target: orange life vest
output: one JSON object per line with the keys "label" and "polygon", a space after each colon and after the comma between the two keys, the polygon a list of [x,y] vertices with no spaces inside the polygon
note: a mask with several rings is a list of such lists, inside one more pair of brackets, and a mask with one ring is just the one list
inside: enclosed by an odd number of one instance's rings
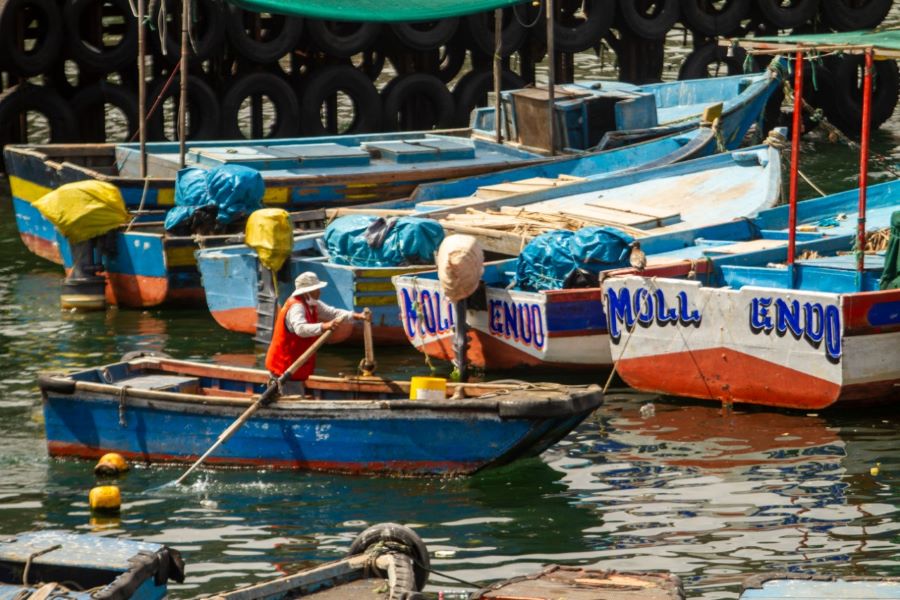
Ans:
{"label": "orange life vest", "polygon": [[[274,376],[281,376],[293,363],[300,356],[316,341],[317,337],[301,337],[289,331],[286,325],[286,316],[289,310],[296,304],[300,304],[305,311],[307,322],[312,324],[318,322],[317,310],[313,307],[309,307],[304,300],[292,295],[280,310],[277,317],[270,345],[267,352],[265,366]],[[290,379],[298,381],[306,381],[315,369],[315,354],[308,361],[294,372]]]}

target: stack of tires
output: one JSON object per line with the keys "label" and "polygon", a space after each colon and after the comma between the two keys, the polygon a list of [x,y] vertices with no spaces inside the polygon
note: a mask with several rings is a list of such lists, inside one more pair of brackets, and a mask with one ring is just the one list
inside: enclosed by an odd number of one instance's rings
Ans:
{"label": "stack of tires", "polygon": [[[188,138],[193,139],[286,137],[466,126],[472,108],[485,104],[493,79],[494,14],[488,13],[432,22],[392,24],[333,22],[251,13],[219,0],[194,0],[192,42],[188,91]],[[137,27],[130,0],[0,0],[0,142],[97,142],[135,139],[137,127]],[[615,0],[556,0],[555,43],[559,52],[570,55],[608,44],[616,52],[620,78],[636,82],[660,80],[663,69],[663,44],[678,21],[693,34],[694,47],[683,63],[679,77],[690,78],[744,72],[747,58],[739,49],[729,52],[715,44],[716,36],[875,27],[890,10],[891,0]],[[150,140],[174,140],[180,78],[174,73],[180,54],[180,0],[157,0],[149,19],[155,27],[148,31],[148,131]],[[543,7],[525,3],[504,9],[502,25],[503,88],[517,88],[534,81],[534,65],[546,55],[546,24]],[[831,58],[817,65],[817,95],[830,120],[851,130],[859,124],[858,59]],[[891,115],[897,94],[897,65],[880,61],[876,81],[876,125]]]}

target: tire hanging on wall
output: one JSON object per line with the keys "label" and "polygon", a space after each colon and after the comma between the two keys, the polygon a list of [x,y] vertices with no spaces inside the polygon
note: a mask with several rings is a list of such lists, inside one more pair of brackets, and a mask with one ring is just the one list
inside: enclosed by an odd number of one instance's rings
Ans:
{"label": "tire hanging on wall", "polygon": [[[218,97],[211,87],[202,79],[194,75],[189,75],[187,80],[188,92],[187,110],[189,114],[187,140],[203,140],[216,139],[219,133],[220,121],[220,107]],[[177,132],[170,138],[166,136],[166,121],[164,112],[167,99],[172,99],[176,107],[180,96],[180,85],[177,79],[167,90],[158,108],[148,119],[147,134],[150,139],[176,141]],[[167,76],[159,79],[148,94],[148,110],[155,102],[165,84]],[[177,128],[177,115],[172,115],[176,130]]]}
{"label": "tire hanging on wall", "polygon": [[383,26],[379,23],[343,22],[308,19],[307,28],[310,37],[318,48],[328,55],[340,58],[348,58],[371,47],[377,41]]}
{"label": "tire hanging on wall", "polygon": [[[282,77],[270,72],[255,72],[241,76],[232,82],[222,98],[221,109],[222,126],[221,136],[227,139],[247,139],[290,137],[297,135],[300,109],[299,102],[293,89]],[[275,121],[268,132],[252,132],[249,137],[244,134],[239,123],[241,108],[247,98],[266,96],[275,109]]]}
{"label": "tire hanging on wall", "polygon": [[752,0],[727,0],[720,9],[707,0],[682,0],[681,7],[682,20],[692,30],[703,35],[711,37],[731,34],[740,28],[742,20],[749,16]]}
{"label": "tire hanging on wall", "polygon": [[455,111],[454,97],[447,89],[445,84],[435,75],[424,73],[413,73],[397,77],[387,84],[381,94],[383,106],[383,129],[387,131],[406,130],[426,130],[449,127],[453,124]]}
{"label": "tire hanging on wall", "polygon": [[[828,116],[831,121],[845,132],[858,135],[861,131],[863,83],[862,70],[864,66],[864,57],[856,55],[845,55],[826,59],[833,83],[832,95],[835,113]],[[875,61],[870,117],[871,128],[876,128],[889,119],[893,113],[898,100],[898,89],[900,82],[897,63],[892,60]]]}
{"label": "tire hanging on wall", "polygon": [[[64,5],[63,14],[68,27],[67,38],[69,53],[79,66],[88,71],[104,74],[124,68],[136,61],[138,42],[137,20],[133,17],[129,0],[67,0]],[[105,42],[110,39],[107,34],[121,28],[121,37],[117,43],[106,47]],[[123,22],[118,26],[104,23],[109,17],[108,13],[111,8]],[[104,41],[92,39],[96,31]]]}
{"label": "tire hanging on wall", "polygon": [[618,14],[626,26],[634,33],[640,37],[648,39],[657,39],[664,38],[666,34],[674,25],[678,21],[680,13],[679,6],[680,0],[618,0]]}
{"label": "tire hanging on wall", "polygon": [[405,23],[395,23],[390,25],[391,30],[399,42],[407,48],[418,51],[427,51],[437,49],[448,42],[455,34],[460,24],[458,18],[449,18],[436,21]]}
{"label": "tire hanging on wall", "polygon": [[837,31],[850,31],[873,28],[884,20],[892,6],[892,0],[825,0],[822,4],[824,22]]}
{"label": "tire hanging on wall", "polygon": [[[16,75],[35,76],[47,71],[59,56],[63,35],[63,23],[59,8],[54,0],[0,0],[0,70],[8,70]],[[20,45],[17,33],[21,21],[28,22],[33,20],[37,22],[37,27],[34,31],[35,45],[30,49],[24,49],[24,43]]]}
{"label": "tire hanging on wall", "polygon": [[791,4],[784,6],[782,0],[756,0],[757,6],[764,19],[779,29],[792,29],[814,20],[818,12],[820,0],[791,0]]}
{"label": "tire hanging on wall", "polygon": [[[138,124],[138,99],[136,94],[126,87],[104,81],[100,81],[82,88],[71,98],[70,105],[78,120],[79,140],[86,142],[106,142],[105,129],[105,123],[107,116],[105,106],[108,104],[120,110],[126,119],[125,142],[132,133],[137,132]],[[99,123],[101,127],[97,129],[97,115],[100,115]]]}
{"label": "tire hanging on wall", "polygon": [[[452,92],[455,102],[455,115],[453,125],[458,126],[467,126],[472,112],[475,108],[486,106],[488,93],[493,90],[493,72],[489,70],[474,70],[461,77]],[[526,83],[519,75],[505,69],[501,75],[501,90],[524,88]]]}
{"label": "tire hanging on wall", "polygon": [[[354,134],[379,131],[381,124],[382,108],[381,99],[374,85],[364,73],[349,65],[332,65],[318,68],[313,71],[305,82],[301,97],[300,112],[300,130],[306,135],[326,135],[340,133]],[[321,109],[326,100],[340,92],[352,99],[354,106],[354,119],[347,128],[339,131],[330,131],[321,121]]]}
{"label": "tire hanging on wall", "polygon": [[[678,79],[680,80],[739,75],[744,73],[744,63],[747,55],[745,50],[739,47],[728,49],[713,41],[698,46],[685,58],[679,70]],[[717,72],[710,72],[710,67],[716,65]],[[732,56],[728,56],[730,50]]]}
{"label": "tire hanging on wall", "polygon": [[263,14],[244,10],[231,4],[226,11],[226,33],[229,41],[239,56],[255,63],[266,64],[274,62],[290,52],[298,45],[303,33],[303,19],[274,14]]}
{"label": "tire hanging on wall", "polygon": [[[617,16],[618,0],[566,0],[557,3],[558,14],[555,21],[554,40],[557,52],[574,53],[584,51],[597,45],[613,25]],[[542,41],[546,42],[546,16],[542,14],[534,30],[534,34]]]}
{"label": "tire hanging on wall", "polygon": [[76,140],[77,124],[75,114],[66,102],[50,88],[23,83],[11,87],[0,94],[0,147],[8,143],[27,142],[25,132],[19,131],[20,116],[29,113],[37,113],[43,115],[49,127],[49,142],[56,143]]}
{"label": "tire hanging on wall", "polygon": [[[495,21],[494,10],[465,16],[464,25],[469,45],[472,50],[488,56],[493,56],[495,35],[494,29]],[[503,12],[501,39],[501,56],[508,56],[520,48],[526,39],[527,31],[510,8],[505,8]]]}
{"label": "tire hanging on wall", "polygon": [[[196,65],[208,58],[218,55],[221,51],[226,36],[226,10],[221,0],[194,0],[191,6],[196,15],[196,22],[192,16],[194,44],[190,45],[189,64]],[[174,64],[180,60],[181,42],[181,2],[177,0],[160,0],[165,3],[169,19],[165,42],[166,53],[165,58],[169,63]],[[158,42],[159,35],[149,36]]]}

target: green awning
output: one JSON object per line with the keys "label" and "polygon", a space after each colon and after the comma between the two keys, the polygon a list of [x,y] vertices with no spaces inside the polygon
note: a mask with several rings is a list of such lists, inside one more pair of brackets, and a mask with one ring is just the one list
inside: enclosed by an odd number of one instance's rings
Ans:
{"label": "green awning", "polygon": [[758,37],[722,42],[724,44],[737,43],[746,49],[762,53],[774,53],[795,52],[799,50],[814,50],[822,52],[841,51],[852,53],[858,53],[870,48],[874,50],[876,57],[885,58],[900,58],[900,28],[880,31],[863,31],[817,34],[804,34],[785,36],[776,36]]}
{"label": "green awning", "polygon": [[524,0],[397,0],[393,1],[377,0],[228,0],[229,2],[247,10],[326,20],[351,21],[405,22],[416,21],[431,21],[445,18],[461,16],[519,4]]}

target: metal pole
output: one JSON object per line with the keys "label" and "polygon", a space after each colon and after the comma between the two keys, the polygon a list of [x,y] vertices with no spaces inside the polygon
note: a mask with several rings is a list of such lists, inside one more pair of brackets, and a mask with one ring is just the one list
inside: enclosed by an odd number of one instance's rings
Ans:
{"label": "metal pole", "polygon": [[497,144],[502,142],[501,123],[501,91],[502,87],[501,64],[502,33],[503,11],[499,7],[494,14],[495,25],[493,70],[495,101],[494,100],[495,116],[495,136]]}
{"label": "metal pole", "polygon": [[137,66],[138,74],[138,112],[139,134],[140,158],[140,178],[147,178],[146,130],[146,89],[145,58],[146,42],[144,25],[145,15],[145,0],[137,0],[138,40],[138,62]]}
{"label": "metal pole", "polygon": [[797,194],[799,163],[800,143],[802,120],[803,51],[797,51],[795,58],[794,96],[794,108],[792,130],[792,143],[789,190],[789,233],[787,262],[793,272],[795,258],[797,206]]}
{"label": "metal pole", "polygon": [[548,113],[550,140],[550,156],[555,155],[556,146],[555,117],[555,91],[554,87],[556,78],[555,69],[555,44],[554,39],[555,17],[555,9],[554,0],[546,0],[546,18],[547,30],[546,34],[547,42],[548,64]]}
{"label": "metal pole", "polygon": [[[453,307],[455,314],[454,349],[456,364],[458,370],[460,383],[466,383],[468,378],[467,349],[468,351],[467,336],[468,331],[467,316],[467,300],[465,298],[454,303]],[[462,386],[456,389],[458,393],[462,393]]]}
{"label": "metal pole", "polygon": [[866,213],[867,191],[868,161],[870,130],[870,122],[872,87],[872,77],[874,66],[873,49],[867,49],[865,53],[865,62],[863,84],[863,100],[861,133],[860,156],[858,219],[858,254],[857,259],[858,285],[861,291],[865,258],[866,232]]}
{"label": "metal pole", "polygon": [[186,115],[188,91],[188,55],[189,47],[188,31],[190,24],[190,0],[182,0],[181,39],[180,76],[180,94],[178,112],[179,163],[182,169],[185,165],[186,139]]}

